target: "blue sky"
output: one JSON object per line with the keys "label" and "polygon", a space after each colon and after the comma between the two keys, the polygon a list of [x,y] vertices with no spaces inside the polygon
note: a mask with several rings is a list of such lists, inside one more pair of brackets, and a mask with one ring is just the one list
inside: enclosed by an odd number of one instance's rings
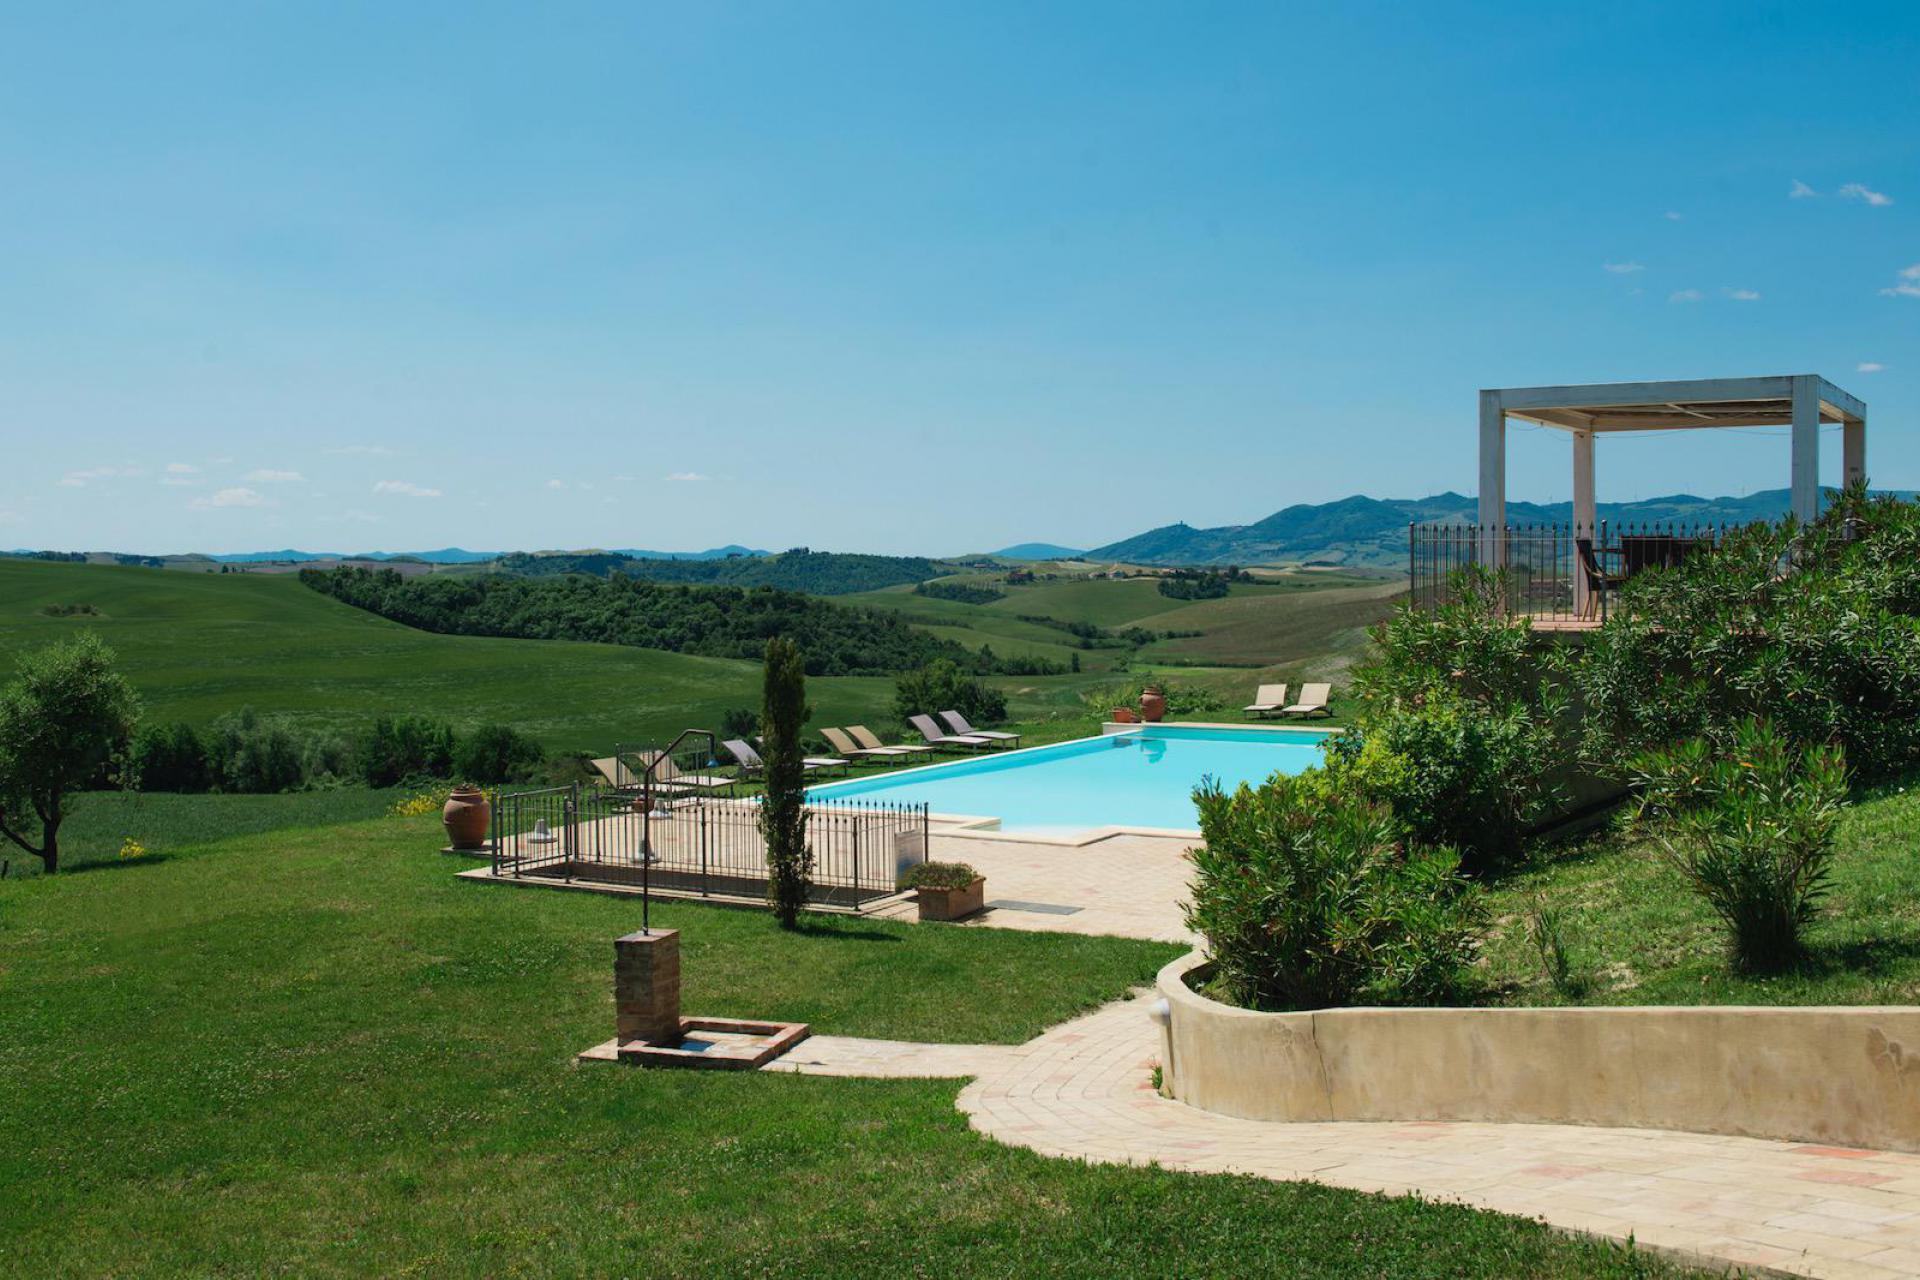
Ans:
{"label": "blue sky", "polygon": [[[753,545],[947,553],[1037,538],[1087,545],[1167,522],[1248,522],[1292,502],[1472,489],[1479,386],[1820,371],[1870,403],[1869,465],[1876,484],[1920,486],[1920,5],[1169,5],[168,5],[0,6],[0,546],[174,550]],[[1762,431],[1603,440],[1598,455],[1602,499],[1785,486],[1787,441]],[[1509,463],[1513,497],[1567,497],[1565,439],[1520,430]]]}

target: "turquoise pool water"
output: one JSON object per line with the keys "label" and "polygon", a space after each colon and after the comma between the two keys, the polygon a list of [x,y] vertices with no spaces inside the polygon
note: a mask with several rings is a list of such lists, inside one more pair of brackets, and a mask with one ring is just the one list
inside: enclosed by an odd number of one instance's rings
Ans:
{"label": "turquoise pool water", "polygon": [[1198,829],[1190,794],[1203,777],[1213,777],[1228,789],[1278,773],[1295,774],[1319,762],[1322,733],[1156,725],[1114,735],[1013,752],[996,753],[813,788],[810,795],[927,803],[933,813],[999,817],[1003,831],[1062,836],[1107,826]]}

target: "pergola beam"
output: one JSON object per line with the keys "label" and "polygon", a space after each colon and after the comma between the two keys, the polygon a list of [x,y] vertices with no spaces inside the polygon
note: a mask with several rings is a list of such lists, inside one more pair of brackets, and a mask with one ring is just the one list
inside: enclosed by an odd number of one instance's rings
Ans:
{"label": "pergola beam", "polygon": [[[1819,432],[1823,423],[1840,423],[1843,437],[1843,474],[1846,484],[1865,479],[1865,404],[1815,373],[1769,377],[1489,389],[1480,392],[1480,525],[1493,529],[1505,524],[1506,420],[1509,415],[1570,432],[1574,447],[1574,524],[1591,531],[1596,509],[1593,485],[1595,436],[1612,431],[1705,430],[1745,426],[1785,426],[1790,428],[1790,489],[1792,514],[1805,522],[1817,517],[1819,502]],[[1497,563],[1504,549],[1491,537],[1481,553],[1488,563]]]}

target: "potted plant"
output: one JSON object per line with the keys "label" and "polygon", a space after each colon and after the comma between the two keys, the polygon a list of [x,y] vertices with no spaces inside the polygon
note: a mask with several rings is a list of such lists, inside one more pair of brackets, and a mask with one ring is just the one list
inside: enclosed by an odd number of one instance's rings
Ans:
{"label": "potted plant", "polygon": [[1128,706],[1118,706],[1111,709],[1110,716],[1112,723],[1130,724],[1136,722],[1135,712]]}
{"label": "potted plant", "polygon": [[1166,700],[1161,686],[1154,684],[1147,684],[1142,693],[1140,703],[1140,716],[1143,721],[1149,723],[1159,722],[1164,716],[1166,709]]}
{"label": "potted plant", "polygon": [[984,877],[967,864],[930,861],[911,867],[901,879],[900,888],[916,890],[918,917],[921,921],[947,921],[956,920],[982,910],[984,903]]}

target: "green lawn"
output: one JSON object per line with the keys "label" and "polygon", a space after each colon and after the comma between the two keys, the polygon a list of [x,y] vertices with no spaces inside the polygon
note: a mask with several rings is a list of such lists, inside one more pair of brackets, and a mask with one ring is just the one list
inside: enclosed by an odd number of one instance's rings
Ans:
{"label": "green lawn", "polygon": [[[132,838],[154,859],[165,858],[182,849],[229,837],[253,836],[294,827],[311,827],[357,821],[386,814],[405,791],[347,787],[315,791],[260,795],[178,795],[162,793],[90,792],[76,798],[74,811],[60,828],[62,870],[119,861],[124,842]],[[15,875],[37,871],[39,861],[0,840],[0,858],[11,858]]]}
{"label": "green lawn", "polygon": [[[953,1275],[1612,1276],[1672,1274],[1651,1258],[1463,1208],[1246,1179],[1088,1166],[998,1146],[971,1133],[951,1104],[957,1085],[577,1067],[571,1054],[610,1033],[610,939],[637,923],[633,901],[457,882],[429,817],[246,836],[156,862],[0,884],[0,1257],[18,1274],[346,1274]],[[657,920],[682,930],[688,1012],[808,1019],[822,1032],[959,1040],[1016,1040],[1145,979],[1172,949],[1133,941],[831,920],[789,936],[761,913],[672,905]]]}
{"label": "green lawn", "polygon": [[1485,954],[1487,979],[1499,1001],[1532,1004],[1564,1002],[1549,984],[1525,928],[1524,911],[1538,897],[1559,908],[1567,937],[1593,984],[1582,1004],[1914,1004],[1920,999],[1920,796],[1912,786],[1869,794],[1849,809],[1842,823],[1828,907],[1810,932],[1811,962],[1803,972],[1771,978],[1738,977],[1728,972],[1722,931],[1704,903],[1660,860],[1651,844],[1605,837],[1546,853],[1541,865],[1499,881],[1491,895],[1497,926]]}

